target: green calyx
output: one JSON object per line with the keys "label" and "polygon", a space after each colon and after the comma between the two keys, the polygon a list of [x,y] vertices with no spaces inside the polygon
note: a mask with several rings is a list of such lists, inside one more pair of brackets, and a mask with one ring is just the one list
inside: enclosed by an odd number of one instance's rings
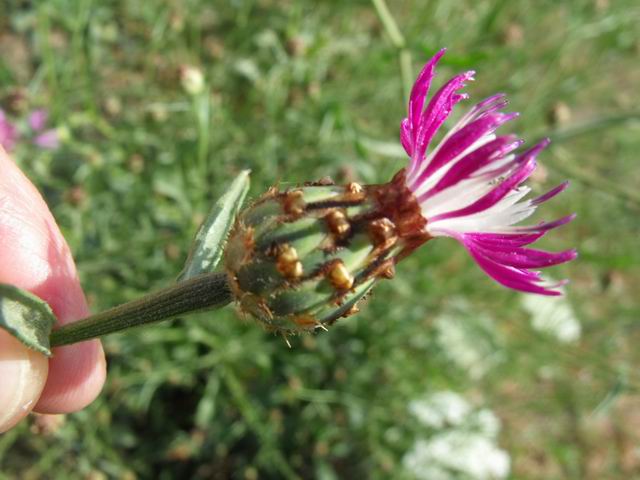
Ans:
{"label": "green calyx", "polygon": [[228,240],[224,261],[231,289],[242,310],[261,321],[267,328],[285,334],[325,328],[341,317],[346,317],[358,311],[358,304],[369,292],[378,278],[389,278],[393,276],[396,259],[401,250],[394,224],[380,213],[375,197],[366,189],[356,184],[337,186],[325,183],[308,185],[283,191],[272,189],[240,214]]}

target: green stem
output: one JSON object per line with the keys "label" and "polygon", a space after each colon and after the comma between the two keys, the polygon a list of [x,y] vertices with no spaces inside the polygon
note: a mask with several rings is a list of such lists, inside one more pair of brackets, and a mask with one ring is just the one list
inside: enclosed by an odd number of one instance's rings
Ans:
{"label": "green stem", "polygon": [[554,143],[570,140],[582,135],[595,133],[619,125],[619,124],[640,119],[640,111],[636,110],[621,113],[609,116],[600,117],[584,123],[553,131],[547,133],[544,137],[550,137]]}
{"label": "green stem", "polygon": [[408,102],[410,94],[413,78],[411,53],[406,44],[406,41],[392,14],[384,0],[372,0],[375,9],[394,47],[398,50],[400,67],[405,101]]}
{"label": "green stem", "polygon": [[51,347],[75,343],[130,328],[169,319],[185,313],[221,308],[232,301],[232,295],[224,273],[212,273],[202,275],[183,281],[164,289],[141,298],[110,309],[74,323],[69,324],[53,331],[50,337]]}

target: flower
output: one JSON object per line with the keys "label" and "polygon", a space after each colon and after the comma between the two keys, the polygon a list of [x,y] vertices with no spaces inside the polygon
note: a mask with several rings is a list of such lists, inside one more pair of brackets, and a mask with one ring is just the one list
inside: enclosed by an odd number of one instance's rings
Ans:
{"label": "flower", "polygon": [[499,418],[490,410],[474,408],[464,397],[454,391],[435,391],[409,403],[409,410],[417,420],[417,427],[424,426],[430,431],[420,436],[403,458],[403,467],[417,479],[427,479],[431,480],[457,478],[483,480],[507,478],[509,474],[511,461],[508,453],[500,448],[497,441],[501,426]]}
{"label": "flower", "polygon": [[56,128],[50,129],[46,129],[48,114],[45,109],[37,109],[30,113],[26,120],[26,126],[24,119],[18,123],[20,128],[9,120],[4,111],[0,108],[0,145],[8,151],[12,151],[20,139],[26,138],[35,145],[43,149],[50,150],[54,150],[58,148],[60,143],[60,136]]}
{"label": "flower", "polygon": [[553,298],[533,296],[527,296],[522,299],[521,303],[523,307],[530,315],[531,324],[534,329],[547,333],[554,337],[559,341],[565,343],[570,343],[578,341],[581,335],[582,326],[571,305],[565,297],[557,297]]}
{"label": "flower", "polygon": [[58,132],[56,128],[45,130],[48,118],[48,113],[43,109],[37,109],[30,114],[28,118],[28,124],[32,131],[35,135],[32,141],[35,145],[43,149],[53,150],[59,147],[60,140]]}
{"label": "flower", "polygon": [[438,391],[426,397],[410,402],[409,407],[409,411],[424,425],[436,429],[440,429],[444,428],[448,425],[458,425],[463,423],[470,413],[471,407],[467,401],[460,395],[452,391]]}
{"label": "flower", "polygon": [[479,434],[454,429],[439,434],[428,440],[422,439],[417,440],[410,451],[403,458],[403,467],[418,480],[446,480],[454,478],[465,478],[471,480],[496,480],[508,477],[511,463],[508,453],[497,446],[496,442]]}
{"label": "flower", "polygon": [[3,110],[0,108],[0,144],[5,150],[10,151],[14,148],[19,136],[18,131],[14,124],[9,121],[6,116]]}
{"label": "flower", "polygon": [[194,96],[200,94],[204,89],[205,85],[205,81],[203,73],[200,69],[194,66],[185,65],[180,68],[180,81],[183,88],[187,93]]}
{"label": "flower", "polygon": [[447,132],[436,148],[429,149],[435,136],[458,102],[468,98],[466,94],[458,93],[467,81],[473,80],[474,72],[470,71],[454,76],[427,102],[427,97],[435,72],[436,65],[444,53],[443,48],[422,69],[411,91],[407,117],[401,123],[401,143],[411,159],[404,175],[406,185],[416,198],[425,221],[424,230],[430,237],[449,236],[460,242],[484,271],[496,281],[507,287],[521,291],[546,295],[561,295],[558,287],[565,283],[546,284],[536,269],[567,262],[577,257],[575,249],[556,253],[526,248],[547,232],[572,220],[573,214],[554,221],[528,226],[514,225],[530,216],[538,206],[561,192],[569,185],[567,181],[536,198],[524,200],[531,188],[520,186],[532,173],[536,167],[536,157],[548,144],[549,140],[544,140],[526,151],[516,152],[523,142],[512,135],[495,135],[496,128],[515,118],[518,114],[502,112],[507,103],[504,94],[496,94],[475,105]]}
{"label": "flower", "polygon": [[547,140],[520,154],[513,153],[522,143],[511,135],[496,136],[494,130],[517,115],[500,112],[507,105],[503,95],[494,95],[474,106],[444,137],[438,146],[427,154],[430,143],[457,103],[468,97],[458,92],[473,75],[470,71],[454,77],[439,90],[425,107],[428,91],[443,49],[423,68],[411,92],[407,118],[401,123],[401,142],[411,159],[407,168],[402,168],[389,183],[363,186],[355,183],[337,187],[329,178],[282,190],[275,186],[239,214],[229,236],[224,257],[229,286],[242,311],[255,317],[269,329],[283,333],[306,331],[322,328],[358,311],[358,305],[378,280],[394,278],[396,264],[418,247],[435,237],[450,236],[461,242],[484,271],[503,285],[520,291],[558,296],[561,283],[546,284],[535,269],[569,261],[577,256],[574,250],[554,253],[525,248],[550,230],[571,220],[573,216],[532,226],[513,226],[534,212],[537,206],[564,190],[566,182],[534,200],[522,200],[531,189],[519,186],[536,168],[535,157],[546,146]]}
{"label": "flower", "polygon": [[46,125],[48,118],[48,113],[43,109],[38,109],[30,113],[28,120],[29,127],[34,131],[40,131],[44,129]]}

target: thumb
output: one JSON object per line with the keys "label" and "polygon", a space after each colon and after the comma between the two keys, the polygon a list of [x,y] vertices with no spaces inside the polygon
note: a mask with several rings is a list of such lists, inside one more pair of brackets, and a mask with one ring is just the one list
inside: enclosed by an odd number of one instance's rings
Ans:
{"label": "thumb", "polygon": [[41,394],[47,378],[48,368],[48,360],[44,355],[28,348],[7,332],[0,330],[0,433],[4,432],[11,428],[32,410]]}

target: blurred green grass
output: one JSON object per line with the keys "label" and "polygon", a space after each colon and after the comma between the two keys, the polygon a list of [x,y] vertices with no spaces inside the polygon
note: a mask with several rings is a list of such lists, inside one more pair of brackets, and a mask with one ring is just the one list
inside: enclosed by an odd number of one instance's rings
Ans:
{"label": "blurred green grass", "polygon": [[[640,474],[640,407],[637,341],[640,288],[639,211],[637,153],[640,149],[637,93],[640,8],[632,0],[406,2],[388,2],[403,37],[414,72],[441,46],[449,47],[437,80],[463,69],[475,68],[478,80],[466,89],[476,100],[500,90],[509,94],[512,109],[523,114],[512,128],[530,143],[545,135],[556,140],[541,158],[544,169],[532,181],[538,192],[570,177],[572,188],[544,211],[545,218],[578,211],[578,220],[541,242],[548,248],[579,247],[579,260],[552,273],[571,280],[567,298],[583,328],[580,341],[566,344],[533,328],[520,294],[505,291],[489,280],[454,242],[434,242],[399,266],[397,279],[379,286],[363,312],[326,333],[293,339],[293,348],[237,316],[232,308],[106,338],[110,378],[101,397],[85,411],[70,415],[53,433],[37,435],[37,419],[0,437],[0,478],[410,478],[401,461],[417,437],[426,435],[406,411],[409,401],[426,393],[451,388],[496,411],[503,423],[500,445],[511,454],[513,479],[630,478]],[[329,175],[338,181],[382,182],[404,165],[395,152],[404,105],[399,53],[369,2],[186,1],[56,0],[37,2],[0,0],[0,106],[19,112],[44,105],[69,138],[54,154],[20,146],[14,157],[46,197],[73,250],[87,294],[96,312],[172,282],[184,262],[192,235],[211,204],[238,170],[251,167],[253,198],[274,183],[302,182]],[[482,343],[490,367],[478,377],[442,340],[440,318],[456,317],[471,345]],[[181,88],[179,71],[186,64],[203,70],[207,94],[193,98]]]}

